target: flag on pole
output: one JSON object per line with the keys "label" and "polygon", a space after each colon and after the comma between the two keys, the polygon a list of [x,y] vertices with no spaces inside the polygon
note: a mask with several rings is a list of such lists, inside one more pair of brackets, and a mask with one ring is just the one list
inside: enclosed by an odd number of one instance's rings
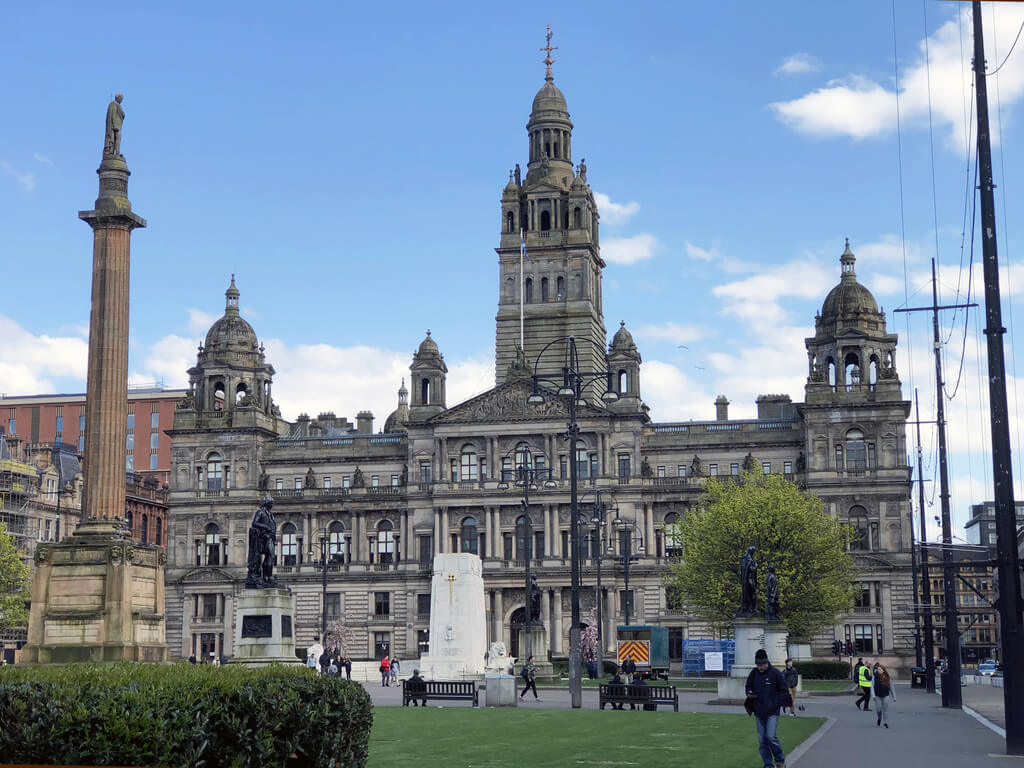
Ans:
{"label": "flag on pole", "polygon": [[525,348],[524,335],[524,260],[529,260],[526,250],[525,239],[525,231],[521,228],[521,248],[520,271],[520,341],[519,345],[521,350]]}

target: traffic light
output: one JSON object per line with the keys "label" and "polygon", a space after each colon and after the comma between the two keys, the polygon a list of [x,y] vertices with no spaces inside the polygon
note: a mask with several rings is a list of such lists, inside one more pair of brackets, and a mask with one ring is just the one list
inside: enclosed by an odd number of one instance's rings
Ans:
{"label": "traffic light", "polygon": [[848,639],[845,644],[845,649],[846,655],[852,657],[854,652],[853,644]]}
{"label": "traffic light", "polygon": [[838,657],[842,655],[841,641],[837,640],[834,640],[833,645],[833,651],[832,655],[833,655]]}

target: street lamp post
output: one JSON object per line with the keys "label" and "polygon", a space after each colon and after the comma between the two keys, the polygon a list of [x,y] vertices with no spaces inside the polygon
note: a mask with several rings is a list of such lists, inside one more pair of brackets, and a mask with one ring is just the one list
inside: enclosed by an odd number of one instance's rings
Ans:
{"label": "street lamp post", "polygon": [[[326,645],[327,617],[327,604],[328,564],[329,560],[328,553],[328,532],[326,528],[320,528],[317,532],[320,544],[320,558],[319,563],[321,570],[322,593],[321,614],[321,642]],[[314,563],[313,558],[312,540],[307,551],[307,560]]]}
{"label": "street lamp post", "polygon": [[[606,352],[592,339],[584,339],[599,348],[605,362],[605,370],[586,372],[580,370],[575,337],[569,336],[551,341],[541,349],[534,366],[533,390],[527,402],[534,405],[544,404],[544,396],[540,391],[542,385],[557,386],[557,396],[565,399],[568,410],[567,436],[570,450],[570,515],[571,537],[571,614],[569,668],[569,683],[572,709],[582,708],[582,689],[580,631],[580,564],[581,550],[578,499],[577,444],[579,436],[579,427],[577,423],[577,405],[587,403],[583,398],[584,393],[591,384],[603,380],[606,387],[600,398],[605,402],[614,402],[620,398],[612,387],[612,372],[608,366]],[[538,374],[540,359],[554,344],[565,343],[561,380]]]}
{"label": "street lamp post", "polygon": [[[515,454],[516,465],[511,471],[514,484],[522,487],[524,496],[522,503],[524,520],[523,537],[523,554],[525,562],[524,575],[524,643],[526,647],[520,654],[524,658],[528,658],[532,652],[531,635],[531,626],[534,620],[532,607],[531,568],[533,537],[529,496],[530,488],[536,489],[542,480],[545,487],[552,487],[556,484],[551,478],[551,468],[537,469],[531,449],[526,445],[519,445],[510,452]],[[501,480],[498,486],[500,490],[506,490],[510,487],[503,467]]]}
{"label": "street lamp post", "polygon": [[[630,563],[644,553],[643,539],[638,526],[636,522],[621,518],[616,510],[616,516],[613,524],[617,531],[625,531],[630,528],[629,535],[621,537],[620,541],[625,544],[625,550],[619,558],[623,561],[624,573],[623,571],[625,598],[624,603],[625,624],[629,626],[633,605],[632,594],[629,587]],[[635,532],[638,544],[636,557],[632,552],[632,547]]]}
{"label": "street lamp post", "polygon": [[601,491],[596,489],[593,515],[590,521],[594,528],[594,537],[592,541],[592,550],[596,564],[596,595],[595,599],[597,615],[597,659],[598,677],[603,673],[603,645],[604,639],[603,616],[603,594],[601,576],[601,565],[603,557],[603,529],[607,507],[601,500]]}

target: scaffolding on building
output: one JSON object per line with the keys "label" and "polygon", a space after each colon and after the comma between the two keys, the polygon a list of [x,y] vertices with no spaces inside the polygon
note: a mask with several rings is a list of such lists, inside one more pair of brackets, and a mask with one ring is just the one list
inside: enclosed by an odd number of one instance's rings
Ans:
{"label": "scaffolding on building", "polygon": [[39,519],[32,509],[32,502],[38,491],[38,474],[35,466],[13,459],[0,459],[0,522],[5,524],[7,533],[13,537],[17,549],[25,556],[30,548],[30,543],[39,539]]}

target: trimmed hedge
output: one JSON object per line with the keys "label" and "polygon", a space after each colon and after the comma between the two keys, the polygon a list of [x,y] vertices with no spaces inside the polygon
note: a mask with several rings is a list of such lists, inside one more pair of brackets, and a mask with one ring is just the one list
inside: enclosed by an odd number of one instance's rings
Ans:
{"label": "trimmed hedge", "polygon": [[276,666],[255,670],[239,666],[194,665],[184,662],[171,665],[114,664],[0,668],[0,755],[9,763],[147,766],[211,768],[270,768],[278,766],[365,767],[372,719],[371,699],[361,685],[333,677],[319,676],[304,667]]}
{"label": "trimmed hedge", "polygon": [[848,663],[841,661],[795,661],[794,665],[798,670],[803,679],[836,680],[850,680],[851,669]]}

